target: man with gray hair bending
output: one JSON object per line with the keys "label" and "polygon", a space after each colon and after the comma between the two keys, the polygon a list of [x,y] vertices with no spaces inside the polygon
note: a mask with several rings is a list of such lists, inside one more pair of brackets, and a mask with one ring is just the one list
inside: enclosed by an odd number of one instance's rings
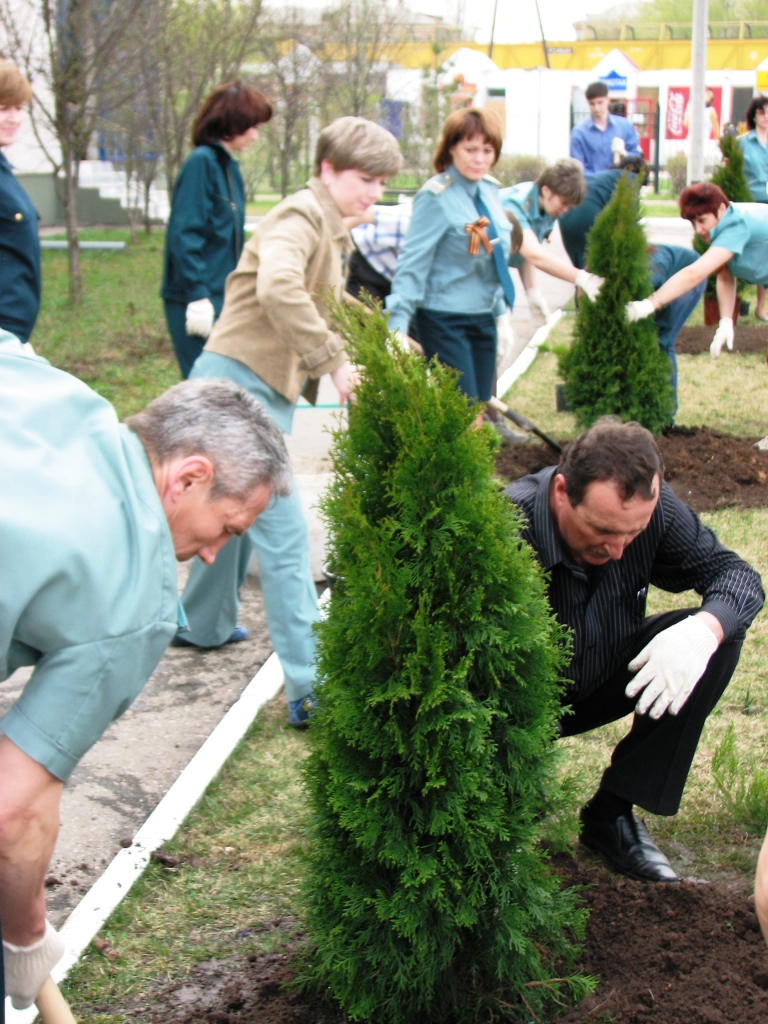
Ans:
{"label": "man with gray hair bending", "polygon": [[[736,669],[745,633],[764,601],[759,575],[716,537],[663,481],[664,465],[653,435],[638,424],[603,418],[576,439],[562,455],[560,464],[514,482],[506,492],[526,518],[521,535],[531,545],[548,577],[548,597],[557,620],[572,631],[572,658],[564,674],[568,684],[562,702],[571,708],[560,720],[561,736],[577,735],[633,714],[631,728],[616,747],[595,793],[581,812],[581,843],[605,856],[616,870],[640,881],[675,882],[675,872],[632,809],[635,803],[656,815],[676,815],[701,731]],[[695,590],[702,597],[702,605],[645,617],[649,586],[673,593]]]}
{"label": "man with gray hair bending", "polygon": [[0,473],[4,493],[0,508],[0,681],[22,666],[34,666],[31,678],[0,723],[0,904],[6,989],[16,1008],[30,1006],[64,948],[46,919],[43,885],[58,831],[60,799],[64,782],[82,757],[141,691],[184,619],[177,593],[176,562],[198,556],[209,565],[231,535],[244,533],[275,495],[285,495],[290,487],[290,467],[283,437],[257,401],[231,381],[185,380],[121,425],[109,403],[80,381],[30,354],[10,333],[0,330]]}

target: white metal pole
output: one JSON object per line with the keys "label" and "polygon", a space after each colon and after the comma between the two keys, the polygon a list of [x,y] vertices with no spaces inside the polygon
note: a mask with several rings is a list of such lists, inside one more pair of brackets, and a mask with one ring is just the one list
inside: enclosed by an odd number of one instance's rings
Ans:
{"label": "white metal pole", "polygon": [[690,102],[691,117],[689,123],[689,154],[687,179],[690,184],[704,179],[704,169],[705,144],[709,134],[709,123],[708,118],[705,125],[705,82],[707,58],[707,36],[708,0],[694,0],[691,55],[692,79]]}

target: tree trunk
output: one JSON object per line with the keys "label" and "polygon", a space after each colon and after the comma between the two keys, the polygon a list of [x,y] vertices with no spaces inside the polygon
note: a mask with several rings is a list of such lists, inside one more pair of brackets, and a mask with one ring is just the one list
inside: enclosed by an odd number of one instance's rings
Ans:
{"label": "tree trunk", "polygon": [[79,178],[79,165],[76,158],[65,157],[65,219],[67,236],[69,243],[68,253],[69,273],[69,294],[72,305],[76,306],[80,304],[82,297],[82,281],[79,244],[79,234],[77,218],[77,197]]}

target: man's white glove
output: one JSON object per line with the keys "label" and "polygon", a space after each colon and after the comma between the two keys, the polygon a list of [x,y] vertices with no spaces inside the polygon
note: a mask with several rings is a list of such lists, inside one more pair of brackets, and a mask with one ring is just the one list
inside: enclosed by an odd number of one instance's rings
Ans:
{"label": "man's white glove", "polygon": [[627,686],[625,692],[630,699],[643,692],[634,710],[641,715],[649,712],[651,719],[658,719],[668,710],[671,715],[676,715],[684,705],[705,670],[711,656],[718,647],[718,641],[711,629],[697,616],[691,615],[656,635],[628,665],[629,671],[637,673]]}
{"label": "man's white glove", "polygon": [[656,311],[650,299],[642,299],[644,300],[632,301],[626,304],[625,308],[625,312],[628,322],[633,323],[653,315]]}
{"label": "man's white glove", "polygon": [[548,319],[550,314],[550,310],[547,301],[539,289],[535,288],[530,288],[526,290],[526,294],[531,311],[538,311],[543,318]]}
{"label": "man's white glove", "polygon": [[595,302],[604,283],[604,278],[597,275],[589,273],[583,269],[578,271],[575,280],[575,284],[584,291],[591,302]]}
{"label": "man's white glove", "polygon": [[496,318],[497,341],[496,362],[497,367],[501,364],[511,351],[515,341],[512,323],[511,314],[507,312]]}
{"label": "man's white glove", "polygon": [[65,951],[64,942],[47,920],[44,937],[33,945],[24,947],[15,945],[3,940],[3,953],[6,994],[11,997],[13,1008],[21,1010],[31,1006],[56,963],[60,960]]}
{"label": "man's white glove", "polygon": [[215,311],[210,299],[205,298],[188,303],[186,309],[186,331],[188,335],[206,338],[210,335],[213,326],[215,315]]}
{"label": "man's white glove", "polygon": [[713,360],[717,359],[721,353],[724,343],[730,352],[732,351],[734,342],[734,326],[732,317],[727,317],[719,319],[719,324],[710,346],[710,355]]}

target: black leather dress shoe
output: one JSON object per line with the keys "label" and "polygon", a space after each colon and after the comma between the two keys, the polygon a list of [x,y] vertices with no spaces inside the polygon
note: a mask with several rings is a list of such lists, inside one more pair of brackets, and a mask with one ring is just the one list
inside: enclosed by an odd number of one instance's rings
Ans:
{"label": "black leather dress shoe", "polygon": [[580,815],[582,823],[580,842],[587,847],[604,855],[619,872],[639,881],[668,882],[679,880],[666,857],[652,840],[644,823],[631,813],[622,815],[610,822],[602,822],[591,819],[586,808],[582,808]]}

